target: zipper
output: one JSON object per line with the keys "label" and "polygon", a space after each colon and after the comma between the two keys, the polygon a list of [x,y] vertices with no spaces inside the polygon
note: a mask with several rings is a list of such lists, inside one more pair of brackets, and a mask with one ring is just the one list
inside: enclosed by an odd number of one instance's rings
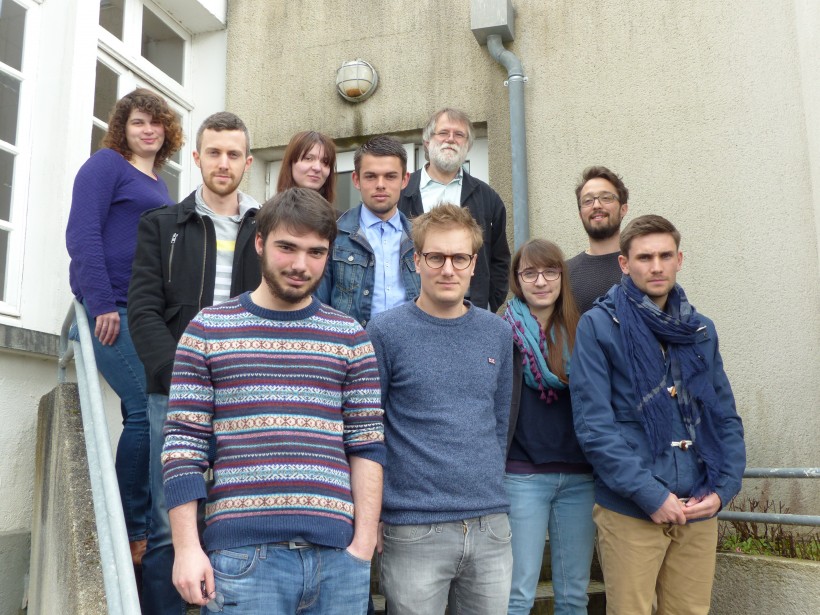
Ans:
{"label": "zipper", "polygon": [[204,285],[206,262],[207,256],[208,234],[207,226],[202,216],[200,216],[199,221],[203,227],[203,232],[205,240],[204,242],[203,257],[201,271],[201,284],[199,297],[198,308],[200,311],[202,308],[202,300],[204,292]]}
{"label": "zipper", "polygon": [[238,248],[238,241],[240,237],[243,226],[245,223],[248,216],[247,215],[242,217],[240,224],[237,231],[237,244],[235,248],[234,255],[232,270],[231,290],[231,296],[234,296],[234,290],[233,285],[234,281],[238,276],[237,271],[238,260],[240,256],[240,251]]}
{"label": "zipper", "polygon": [[172,266],[174,253],[175,245],[178,235],[179,234],[175,232],[172,236],[170,242],[171,246],[169,260],[169,264],[168,271],[169,269],[168,283],[170,284],[172,281]]}

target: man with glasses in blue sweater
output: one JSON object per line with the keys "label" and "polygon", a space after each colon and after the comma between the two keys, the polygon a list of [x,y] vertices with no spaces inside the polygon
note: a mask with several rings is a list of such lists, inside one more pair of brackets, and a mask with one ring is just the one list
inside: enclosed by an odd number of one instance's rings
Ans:
{"label": "man with glasses in blue sweater", "polygon": [[388,612],[417,615],[441,615],[451,594],[457,603],[450,605],[450,612],[490,615],[506,612],[512,569],[511,534],[507,515],[509,507],[503,485],[507,433],[512,389],[512,330],[505,320],[464,300],[484,238],[480,227],[466,208],[444,203],[417,218],[413,223],[414,260],[422,282],[419,299],[374,316],[368,327],[378,361],[385,419],[386,460],[381,534],[382,550],[381,582]]}

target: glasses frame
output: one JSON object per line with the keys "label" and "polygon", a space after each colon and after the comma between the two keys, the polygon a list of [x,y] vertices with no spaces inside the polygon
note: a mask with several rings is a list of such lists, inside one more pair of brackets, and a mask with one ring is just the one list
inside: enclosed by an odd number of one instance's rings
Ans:
{"label": "glasses frame", "polygon": [[461,131],[451,130],[440,130],[433,133],[433,136],[443,141],[445,141],[451,137],[451,134],[453,140],[460,142],[466,141],[469,135]]}
{"label": "glasses frame", "polygon": [[[436,252],[421,252],[420,254],[423,258],[426,265],[431,269],[437,270],[443,268],[447,261],[449,259],[454,270],[461,271],[468,269],[472,263],[476,256],[476,254],[470,255],[465,253],[447,254]],[[469,261],[462,267],[457,266],[454,259],[456,256],[465,256],[469,257]],[[444,258],[444,261],[440,265],[436,266],[430,263],[428,259],[431,256],[440,256]]]}
{"label": "glasses frame", "polygon": [[[608,192],[603,192],[596,195],[587,195],[582,198],[578,206],[582,209],[588,209],[594,206],[596,200],[603,206],[611,205],[613,203],[620,203],[618,195]],[[604,203],[603,198],[612,198],[612,203]],[[585,201],[586,199],[592,199],[587,204]]]}
{"label": "glasses frame", "polygon": [[[523,282],[530,284],[535,284],[542,275],[546,282],[556,281],[560,279],[562,275],[562,270],[558,269],[546,269],[544,270],[540,270],[534,271],[530,270],[518,271],[517,274]],[[558,273],[554,278],[548,278],[547,276],[547,271]],[[534,273],[535,277],[531,280],[526,280],[524,275]]]}

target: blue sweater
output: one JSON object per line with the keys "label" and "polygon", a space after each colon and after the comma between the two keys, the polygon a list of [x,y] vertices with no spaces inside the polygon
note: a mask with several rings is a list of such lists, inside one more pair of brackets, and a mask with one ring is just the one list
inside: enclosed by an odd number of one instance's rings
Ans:
{"label": "blue sweater", "polygon": [[94,153],[79,170],[74,183],[71,208],[66,231],[66,246],[71,259],[69,271],[72,292],[80,300],[85,300],[92,316],[115,311],[118,305],[125,306],[136,244],[137,227],[140,215],[147,210],[171,203],[166,185],[161,177],[154,179],[139,171],[118,153],[110,149],[101,149]]}
{"label": "blue sweater", "polygon": [[387,446],[382,515],[383,522],[397,525],[449,522],[509,510],[503,484],[506,443],[512,387],[512,333],[509,325],[496,315],[470,305],[466,315],[453,319],[441,319],[431,316],[411,302],[374,316],[367,328],[372,340],[378,361],[385,419],[385,441]]}

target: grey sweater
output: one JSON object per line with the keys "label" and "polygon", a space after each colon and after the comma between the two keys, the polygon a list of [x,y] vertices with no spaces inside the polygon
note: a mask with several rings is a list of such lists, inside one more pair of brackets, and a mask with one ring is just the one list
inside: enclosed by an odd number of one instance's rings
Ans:
{"label": "grey sweater", "polygon": [[449,522],[509,510],[503,484],[507,432],[512,388],[512,336],[510,326],[496,315],[465,302],[469,309],[465,315],[454,319],[442,319],[431,316],[410,302],[373,317],[367,328],[378,360],[385,420],[385,442],[387,447],[382,518],[387,523],[400,525]]}

